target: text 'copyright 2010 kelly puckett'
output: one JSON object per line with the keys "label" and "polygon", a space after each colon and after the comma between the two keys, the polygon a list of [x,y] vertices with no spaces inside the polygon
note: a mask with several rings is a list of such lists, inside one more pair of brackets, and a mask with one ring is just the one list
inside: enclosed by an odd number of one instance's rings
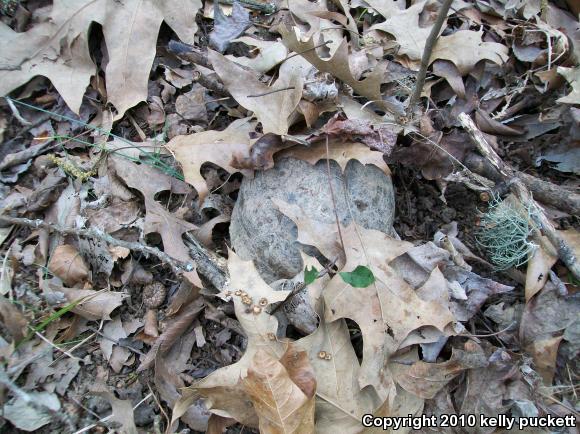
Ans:
{"label": "text 'copyright 2010 kelly puckett'", "polygon": [[367,414],[362,417],[362,425],[366,427],[372,427],[381,428],[384,430],[397,430],[403,428],[411,428],[415,429],[428,428],[473,427],[492,427],[521,430],[526,427],[553,428],[572,427],[576,426],[576,419],[574,415],[570,415],[559,417],[550,415],[533,417],[521,417],[517,418],[504,415],[492,416],[469,414],[456,415],[456,414],[427,415],[417,416],[410,415],[401,417],[376,417],[370,414]]}

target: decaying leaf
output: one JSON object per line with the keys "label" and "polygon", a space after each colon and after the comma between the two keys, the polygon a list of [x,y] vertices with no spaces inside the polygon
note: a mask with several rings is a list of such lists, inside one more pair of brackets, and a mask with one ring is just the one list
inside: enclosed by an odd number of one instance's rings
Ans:
{"label": "decaying leaf", "polygon": [[314,50],[315,44],[313,37],[305,42],[301,41],[295,31],[283,27],[279,29],[283,37],[284,44],[291,50],[298,53],[314,66],[320,71],[329,73],[351,86],[355,92],[375,102],[378,102],[394,113],[398,113],[400,109],[392,104],[383,100],[380,88],[383,79],[384,71],[383,67],[378,66],[362,81],[355,79],[350,69],[348,58],[347,40],[343,40],[330,59],[321,59]]}
{"label": "decaying leaf", "polygon": [[88,278],[89,270],[80,254],[73,245],[65,244],[56,247],[51,256],[48,266],[49,270],[56,276],[60,278],[67,286],[74,286],[75,284],[84,282]]}
{"label": "decaying leaf", "polygon": [[112,414],[111,421],[116,422],[121,425],[120,430],[126,434],[137,434],[138,432],[134,420],[133,407],[130,400],[122,400],[115,397],[115,396],[108,388],[105,384],[97,383],[92,386],[90,393],[94,395],[99,396],[107,400],[110,404],[112,408]]}
{"label": "decaying leaf", "polygon": [[54,419],[48,410],[57,411],[61,410],[61,404],[56,394],[47,392],[29,392],[27,398],[33,400],[38,406],[32,406],[26,398],[19,397],[3,406],[3,416],[19,429],[30,432],[35,431],[51,422]]}
{"label": "decaying leaf", "polygon": [[211,47],[222,53],[226,50],[232,40],[243,34],[248,27],[252,24],[247,10],[243,8],[241,4],[236,0],[234,0],[232,10],[231,16],[226,16],[219,5],[218,1],[214,1],[214,28],[210,35],[210,43]]}
{"label": "decaying leaf", "polygon": [[72,289],[64,287],[56,287],[51,284],[52,290],[63,293],[69,303],[79,302],[71,311],[89,320],[109,320],[111,312],[121,305],[125,297],[123,293],[108,291],[98,291],[87,289]]}
{"label": "decaying leaf", "polygon": [[[210,130],[190,135],[174,137],[167,145],[177,160],[181,164],[186,182],[190,183],[197,191],[201,203],[208,194],[207,184],[201,173],[201,166],[206,162],[213,163],[232,173],[238,170],[231,165],[232,155],[247,156],[250,148],[250,138],[249,134],[254,128],[247,118],[234,121],[224,131],[216,131]],[[241,172],[249,175],[249,172]]]}
{"label": "decaying leaf", "polygon": [[[242,380],[243,389],[249,397],[253,404],[259,419],[259,428],[262,433],[299,433],[312,432],[314,428],[314,395],[316,384],[313,374],[306,374],[312,369],[307,358],[294,351],[290,347],[283,359],[294,363],[290,372],[282,363],[263,350],[259,350],[254,356],[254,360],[246,378]],[[306,382],[301,381],[299,386],[294,379],[306,379]],[[288,355],[289,350],[293,353]]]}
{"label": "decaying leaf", "polygon": [[301,71],[294,67],[285,73],[281,73],[279,78],[272,86],[268,86],[259,81],[255,74],[246,70],[215,51],[210,51],[208,56],[216,72],[220,77],[225,86],[234,98],[240,105],[253,112],[257,118],[262,124],[264,133],[287,134],[289,127],[289,117],[296,108],[301,97],[303,85]]}
{"label": "decaying leaf", "polygon": [[441,36],[433,50],[430,61],[432,62],[438,59],[444,59],[453,62],[458,69],[461,75],[466,75],[472,70],[476,63],[482,60],[489,60],[500,65],[507,61],[509,49],[502,44],[491,42],[482,42],[483,31],[460,30],[449,36]]}
{"label": "decaying leaf", "polygon": [[116,2],[108,0],[85,0],[72,3],[62,0],[54,3],[49,19],[33,27],[27,32],[17,33],[4,23],[0,24],[0,33],[7,44],[0,61],[3,66],[0,76],[0,93],[4,94],[25,83],[35,76],[40,75],[48,77],[73,111],[78,114],[84,92],[96,70],[88,50],[88,33],[91,22],[102,24],[108,55],[106,71],[108,101],[114,105],[120,118],[127,109],[147,99],[147,80],[154,60],[158,30],[164,20],[175,31],[184,42],[193,43],[196,30],[195,14],[201,7],[201,0],[182,0],[157,4],[152,2]]}

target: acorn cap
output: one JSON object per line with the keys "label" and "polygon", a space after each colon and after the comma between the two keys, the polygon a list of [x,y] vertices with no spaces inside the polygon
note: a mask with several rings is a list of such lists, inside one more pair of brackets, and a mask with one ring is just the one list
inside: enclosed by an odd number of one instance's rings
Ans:
{"label": "acorn cap", "polygon": [[159,307],[165,300],[167,294],[167,290],[163,284],[159,282],[154,282],[144,286],[143,292],[142,296],[143,302],[147,308],[154,309]]}

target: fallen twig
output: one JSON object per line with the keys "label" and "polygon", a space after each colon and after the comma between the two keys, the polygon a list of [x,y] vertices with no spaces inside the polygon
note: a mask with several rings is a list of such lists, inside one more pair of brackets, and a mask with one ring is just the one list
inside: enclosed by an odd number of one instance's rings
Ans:
{"label": "fallen twig", "polygon": [[134,251],[138,251],[146,255],[152,255],[158,258],[162,262],[168,264],[176,274],[180,275],[184,272],[192,271],[194,268],[191,263],[186,263],[172,257],[156,248],[141,243],[124,241],[113,237],[103,231],[93,228],[86,229],[70,228],[66,228],[56,224],[46,222],[40,219],[33,219],[13,217],[4,215],[0,215],[0,221],[2,222],[34,228],[42,228],[54,231],[64,235],[76,235],[82,237],[97,239],[104,241],[112,245],[123,247]]}
{"label": "fallen twig", "polygon": [[543,211],[534,199],[532,194],[522,180],[518,177],[513,169],[503,161],[487,141],[485,137],[467,114],[461,113],[458,117],[462,125],[469,134],[481,154],[490,162],[500,175],[503,181],[509,185],[510,189],[517,199],[525,206],[531,204],[539,211],[531,214],[531,220],[543,233],[557,251],[559,257],[577,279],[580,279],[580,265],[572,249],[558,234],[556,230]]}
{"label": "fallen twig", "polygon": [[411,119],[414,107],[417,103],[421,95],[423,88],[432,51],[437,41],[440,32],[452,2],[452,0],[444,0],[438,13],[438,15],[429,35],[422,55],[421,63],[421,67],[417,76],[414,92],[410,98],[407,108],[407,118]]}

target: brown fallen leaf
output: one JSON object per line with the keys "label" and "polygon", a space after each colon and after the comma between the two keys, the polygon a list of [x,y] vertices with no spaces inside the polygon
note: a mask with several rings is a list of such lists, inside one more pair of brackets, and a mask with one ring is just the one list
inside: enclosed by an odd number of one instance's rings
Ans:
{"label": "brown fallen leaf", "polygon": [[[428,4],[429,0],[422,0],[403,10],[398,10],[385,21],[381,23],[373,25],[369,30],[379,30],[393,35],[400,46],[397,54],[406,56],[412,61],[411,66],[415,69],[419,69],[419,64],[417,61],[421,59],[427,39],[431,31],[432,24],[421,27],[419,25],[419,16]],[[446,26],[444,22],[442,29]]]}
{"label": "brown fallen leaf", "polygon": [[369,121],[361,119],[341,119],[339,115],[335,115],[322,127],[320,136],[314,136],[310,141],[321,140],[324,135],[345,140],[351,140],[360,142],[366,145],[370,148],[376,151],[380,151],[388,156],[391,152],[397,141],[398,127],[391,127],[387,125],[375,125]]}
{"label": "brown fallen leaf", "polygon": [[[189,135],[175,136],[166,146],[174,155],[176,159],[181,165],[183,170],[185,181],[192,185],[197,191],[201,204],[208,193],[207,183],[201,174],[201,167],[204,162],[211,162],[231,173],[237,172],[236,168],[230,165],[234,154],[245,157],[249,155],[250,141],[249,133],[255,129],[251,122],[248,118],[235,120],[224,131],[215,131],[211,130]],[[251,171],[245,171],[244,175],[251,175]]]}
{"label": "brown fallen leaf", "polygon": [[48,268],[54,275],[58,277],[68,286],[74,286],[75,284],[85,282],[89,275],[89,270],[77,249],[71,245],[65,244],[56,247],[51,256],[48,264]]}
{"label": "brown fallen leaf", "polygon": [[98,291],[87,289],[73,289],[60,286],[56,286],[51,284],[50,287],[52,291],[63,293],[69,303],[79,302],[71,311],[88,320],[110,320],[112,311],[121,305],[126,296],[122,293],[102,290]]}
{"label": "brown fallen leaf", "polygon": [[[144,197],[146,212],[143,230],[145,235],[152,233],[158,233],[163,241],[164,252],[173,258],[180,260],[187,263],[191,263],[188,249],[182,239],[183,233],[197,229],[195,225],[184,220],[169,211],[154,198],[160,191],[168,191],[178,194],[187,194],[191,191],[191,187],[182,181],[167,175],[150,166],[144,164],[138,165],[129,160],[116,157],[108,159],[110,169],[130,187],[140,191]],[[196,270],[187,272],[183,275],[193,284],[198,287],[203,287]]]}
{"label": "brown fallen leaf", "polygon": [[487,358],[481,349],[476,345],[472,345],[470,351],[454,349],[449,361],[438,363],[427,363],[419,360],[410,365],[399,363],[395,360],[389,364],[390,369],[397,383],[406,390],[424,399],[433,399],[438,392],[444,387],[454,378],[466,370],[486,367],[488,364]]}
{"label": "brown fallen leaf", "polygon": [[346,40],[342,40],[340,44],[330,59],[322,59],[316,54],[314,38],[310,38],[307,42],[302,42],[294,30],[281,26],[279,30],[283,37],[283,42],[290,50],[300,54],[305,59],[318,69],[319,71],[329,73],[341,80],[353,88],[354,92],[367,98],[389,110],[393,113],[400,113],[400,108],[389,102],[383,100],[380,88],[384,74],[384,67],[378,66],[362,81],[355,79],[350,69],[348,58],[348,48]]}
{"label": "brown fallen leaf", "polygon": [[309,147],[296,146],[278,153],[276,158],[292,157],[306,161],[314,165],[319,161],[328,158],[337,162],[344,171],[349,161],[354,159],[363,164],[373,164],[382,170],[385,174],[390,175],[390,170],[384,160],[382,152],[371,150],[366,146],[360,143],[345,141],[333,140],[329,142],[328,155],[325,143],[316,143]]}
{"label": "brown fallen leaf", "polygon": [[105,71],[107,83],[107,95],[110,103],[118,110],[115,119],[121,118],[127,109],[147,99],[147,81],[155,56],[158,31],[164,20],[184,42],[193,43],[196,30],[195,15],[202,5],[201,0],[183,0],[159,3],[141,2],[109,2],[105,0],[83,0],[73,4],[63,1],[54,2],[49,19],[34,26],[26,32],[17,33],[4,23],[0,25],[2,40],[8,43],[0,58],[0,63],[4,66],[0,72],[0,93],[4,94],[25,83],[35,76],[41,75],[49,78],[72,111],[78,113],[90,77],[96,73],[96,68],[90,56],[88,42],[88,32],[93,21],[101,24],[106,44],[108,59]]}
{"label": "brown fallen leaf", "polygon": [[28,321],[21,311],[4,296],[0,294],[0,320],[3,326],[7,329],[11,336],[13,342],[19,342],[27,335]]}
{"label": "brown fallen leaf", "polygon": [[123,400],[116,398],[114,394],[109,389],[106,384],[96,382],[96,383],[92,385],[89,393],[92,395],[98,396],[108,401],[112,408],[112,415],[109,419],[110,421],[115,422],[121,425],[120,429],[123,434],[137,434],[138,432],[135,424],[134,417],[133,408],[131,400]]}
{"label": "brown fallen leaf", "polygon": [[543,382],[546,387],[551,387],[555,371],[559,345],[563,338],[563,336],[558,336],[534,341],[526,347],[526,351],[532,355],[535,370],[539,373],[542,378]]}
{"label": "brown fallen leaf", "polygon": [[483,31],[460,30],[451,35],[439,37],[431,55],[430,62],[440,59],[448,60],[454,63],[462,76],[467,75],[475,66],[480,60],[488,60],[500,65],[504,63],[508,60],[509,49],[502,44],[491,42],[483,42]]}
{"label": "brown fallen leaf", "polygon": [[242,379],[242,387],[252,402],[259,419],[259,428],[261,433],[305,433],[314,431],[314,392],[316,388],[316,383],[307,357],[301,357],[301,354],[289,349],[282,359],[288,363],[290,359],[295,358],[292,373],[301,380],[301,388],[296,384],[283,364],[267,352],[260,349],[255,355],[253,362],[246,378]]}
{"label": "brown fallen leaf", "polygon": [[296,108],[302,95],[303,81],[300,69],[294,67],[282,74],[272,86],[268,86],[259,81],[255,73],[247,71],[237,64],[229,60],[221,54],[214,51],[209,51],[208,58],[227,89],[235,100],[246,109],[251,110],[262,124],[264,133],[274,133],[280,135],[287,134],[289,127],[289,118]]}
{"label": "brown fallen leaf", "polygon": [[239,380],[247,376],[255,354],[259,351],[266,351],[278,360],[285,352],[284,344],[276,338],[278,319],[264,311],[269,304],[283,301],[290,291],[275,291],[262,280],[252,261],[242,261],[233,251],[228,254],[228,268],[231,278],[230,286],[219,294],[224,297],[233,299],[236,316],[248,339],[246,350],[241,359],[235,363],[217,370],[191,387],[184,390],[183,396],[176,404],[173,410],[173,421],[177,420],[197,399],[202,398],[208,410],[212,413],[216,412],[222,416],[232,418],[246,426],[258,427],[258,419],[251,402],[241,387]]}

